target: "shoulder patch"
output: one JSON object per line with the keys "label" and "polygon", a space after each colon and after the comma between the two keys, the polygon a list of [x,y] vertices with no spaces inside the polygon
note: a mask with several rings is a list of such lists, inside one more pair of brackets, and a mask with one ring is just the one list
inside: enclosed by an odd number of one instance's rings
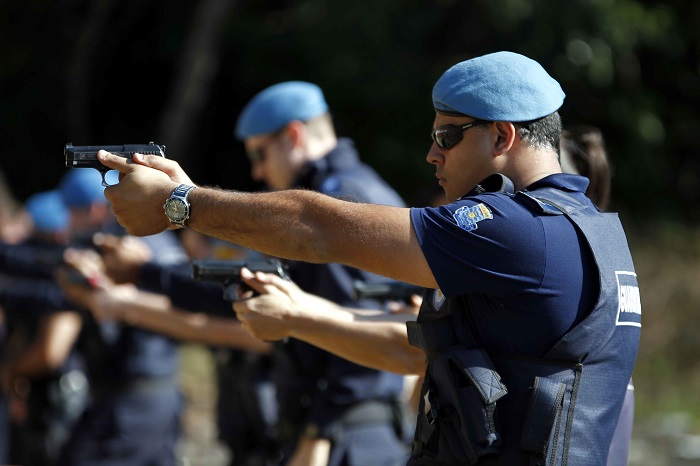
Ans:
{"label": "shoulder patch", "polygon": [[482,203],[469,207],[465,206],[458,209],[453,215],[453,216],[459,227],[467,231],[471,231],[478,228],[477,222],[487,219],[492,219],[493,215],[488,207]]}
{"label": "shoulder patch", "polygon": [[437,289],[433,291],[432,298],[432,303],[433,307],[436,311],[440,310],[446,299],[446,298],[442,292],[441,289]]}

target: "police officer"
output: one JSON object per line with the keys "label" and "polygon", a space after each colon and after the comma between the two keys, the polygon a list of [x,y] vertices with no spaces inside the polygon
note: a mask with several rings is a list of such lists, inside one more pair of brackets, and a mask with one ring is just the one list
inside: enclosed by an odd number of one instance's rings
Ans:
{"label": "police officer", "polygon": [[[81,329],[80,317],[62,297],[48,270],[44,270],[18,267],[6,271],[12,277],[7,286],[0,286],[0,300],[5,308],[9,333],[8,346],[4,352],[0,375],[4,388],[13,398],[14,411],[12,442],[12,461],[20,464],[47,465],[53,464],[73,425],[85,407],[88,387],[83,359],[75,347],[75,342]],[[33,230],[30,238],[15,249],[25,256],[25,263],[29,263],[31,258],[44,255],[59,258],[68,240],[69,215],[57,191],[34,193],[27,201],[25,207],[32,220]]]}
{"label": "police officer", "polygon": [[[29,234],[31,230],[31,220],[22,205],[15,197],[4,173],[0,170],[0,249],[6,244],[15,244],[24,240]],[[9,459],[9,433],[10,429],[9,408],[9,402],[4,392],[0,391],[0,463],[7,463]],[[3,320],[0,324],[0,353],[4,344],[7,332],[4,311],[0,305],[0,316]],[[0,282],[0,288],[5,284]]]}
{"label": "police officer", "polygon": [[[75,286],[66,280],[59,280],[64,290],[74,301],[82,303],[99,320],[122,322],[168,336],[179,341],[206,344],[212,351],[217,370],[218,396],[216,407],[216,423],[218,438],[227,446],[231,465],[242,466],[263,466],[276,463],[280,456],[274,437],[274,416],[265,416],[269,410],[274,414],[274,396],[268,374],[270,344],[253,337],[243,329],[232,313],[230,303],[223,299],[223,284],[193,280],[191,262],[165,265],[151,261],[137,238],[100,234],[95,239],[100,246],[101,256],[73,250],[66,260],[86,277],[93,276],[99,283],[99,287],[89,290]],[[201,259],[232,259],[236,253],[240,261],[244,252],[234,246],[211,241],[213,248],[200,247],[194,257]]]}
{"label": "police officer", "polygon": [[[402,378],[398,375],[362,367],[304,342],[292,338],[278,345],[274,354],[273,377],[279,403],[277,427],[278,440],[286,449],[293,461],[303,461],[307,452],[327,450],[328,460],[319,464],[340,465],[349,458],[365,456],[374,460],[375,464],[390,464],[404,461],[406,453],[403,441],[396,429],[396,414],[402,388]],[[241,112],[235,128],[236,135],[244,144],[251,163],[251,175],[255,180],[264,182],[272,191],[294,188],[313,190],[352,201],[404,206],[403,201],[370,167],[361,162],[351,139],[337,137],[327,103],[322,91],[316,84],[300,81],[289,81],[270,86],[254,96]],[[289,276],[305,290],[343,305],[378,307],[376,302],[354,302],[352,285],[355,280],[374,282],[380,277],[339,264],[314,264],[292,260],[289,264]]]}
{"label": "police officer", "polygon": [[[180,415],[183,405],[183,399],[178,386],[178,344],[168,337],[131,326],[107,322],[96,323],[87,312],[84,316],[85,329],[81,337],[87,360],[92,401],[76,425],[57,464],[64,466],[101,465],[153,465],[172,466],[176,464],[176,447],[180,434]],[[71,214],[71,233],[75,243],[91,243],[92,236],[99,231],[119,232],[120,228],[114,221],[104,197],[100,174],[96,170],[70,169],[62,179],[58,189]],[[158,235],[145,238],[152,250],[156,261],[181,261],[185,256],[172,232],[167,235]]]}
{"label": "police officer", "polygon": [[[604,465],[637,355],[641,321],[640,294],[625,234],[616,214],[601,213],[585,195],[587,178],[561,173],[558,157],[561,122],[558,111],[565,98],[561,87],[537,62],[514,52],[496,52],[458,63],[444,73],[433,88],[433,143],[427,156],[446,195],[446,206],[407,209],[345,202],[307,191],[291,190],[277,193],[249,194],[200,187],[190,190],[187,227],[276,256],[318,262],[337,261],[428,288],[416,323],[408,325],[409,342],[424,349],[428,362],[410,464],[557,464]],[[119,185],[104,190],[121,222],[132,234],[145,235],[171,228],[168,217],[158,214],[169,195],[194,184],[175,162],[139,155],[131,166],[118,157],[101,151],[99,160],[125,175]],[[129,207],[139,199],[138,209]]]}

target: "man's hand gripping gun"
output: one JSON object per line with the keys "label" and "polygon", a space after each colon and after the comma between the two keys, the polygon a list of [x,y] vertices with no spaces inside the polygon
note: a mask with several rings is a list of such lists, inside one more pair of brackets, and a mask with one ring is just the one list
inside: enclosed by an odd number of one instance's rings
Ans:
{"label": "man's hand gripping gun", "polygon": [[234,260],[203,260],[195,259],[192,263],[192,277],[194,280],[218,283],[223,286],[224,290],[223,298],[232,302],[239,299],[237,291],[239,286],[246,287],[240,276],[241,269],[245,267],[254,273],[259,272],[275,274],[284,279],[289,280],[287,273],[287,266],[277,259],[244,261]]}
{"label": "man's hand gripping gun", "polygon": [[100,162],[97,158],[97,154],[99,150],[104,150],[119,156],[131,159],[134,153],[155,155],[165,157],[165,146],[151,142],[148,144],[135,144],[92,146],[74,146],[70,143],[66,144],[64,148],[65,160],[66,167],[73,168],[93,168],[99,171],[102,177],[102,186],[109,186],[105,179],[106,173],[111,170]]}

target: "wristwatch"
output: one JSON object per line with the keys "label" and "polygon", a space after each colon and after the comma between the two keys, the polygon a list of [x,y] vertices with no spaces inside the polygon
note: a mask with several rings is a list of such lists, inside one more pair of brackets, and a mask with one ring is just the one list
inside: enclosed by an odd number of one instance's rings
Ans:
{"label": "wristwatch", "polygon": [[190,204],[187,199],[188,193],[197,186],[182,184],[175,189],[170,198],[166,200],[164,206],[165,213],[169,220],[175,225],[185,227],[185,223],[188,219],[190,215]]}

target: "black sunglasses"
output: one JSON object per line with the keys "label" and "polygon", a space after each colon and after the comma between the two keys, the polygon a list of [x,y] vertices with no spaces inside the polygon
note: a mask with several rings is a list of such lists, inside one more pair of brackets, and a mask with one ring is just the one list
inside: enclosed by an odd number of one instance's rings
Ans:
{"label": "black sunglasses", "polygon": [[453,125],[451,124],[440,126],[432,132],[432,138],[440,149],[448,149],[460,142],[463,138],[463,133],[465,130],[477,125],[485,123],[489,123],[489,121],[483,120],[477,120],[461,125]]}
{"label": "black sunglasses", "polygon": [[281,135],[285,128],[280,129],[271,134],[265,139],[263,143],[259,145],[256,149],[246,151],[247,156],[252,163],[260,162],[264,162],[266,153],[270,146],[271,146],[275,143],[277,138]]}

